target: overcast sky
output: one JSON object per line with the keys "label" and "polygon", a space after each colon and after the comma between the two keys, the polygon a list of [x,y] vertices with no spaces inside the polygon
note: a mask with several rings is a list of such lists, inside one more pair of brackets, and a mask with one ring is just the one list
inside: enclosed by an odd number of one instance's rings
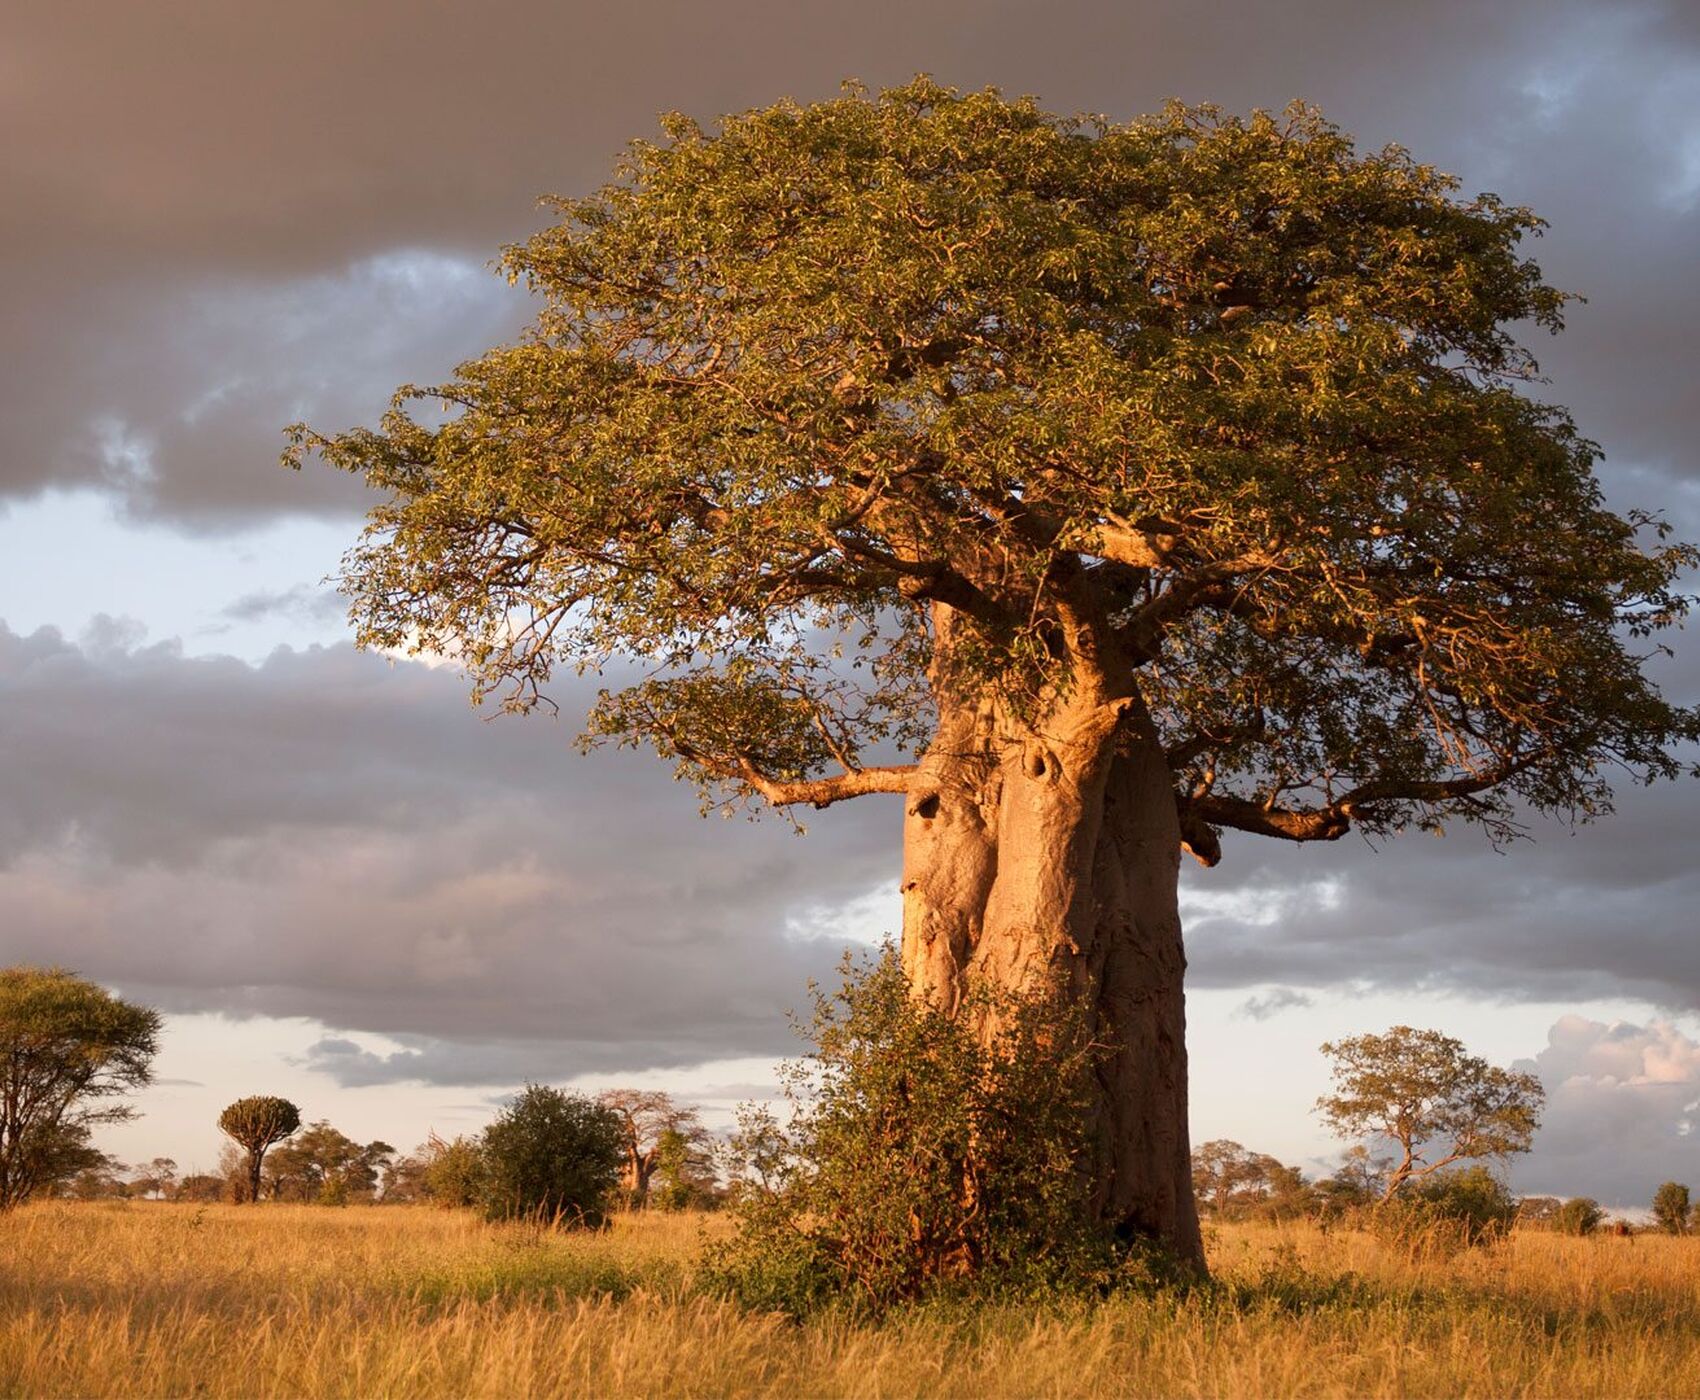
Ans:
{"label": "overcast sky", "polygon": [[[927,72],[950,84],[1036,93],[1048,107],[1131,118],[1173,96],[1242,110],[1310,99],[1370,147],[1390,141],[1551,221],[1537,254],[1553,283],[1584,295],[1563,338],[1535,345],[1557,398],[1604,447],[1610,500],[1662,509],[1687,539],[1700,538],[1700,278],[1700,8],[1690,3],[1129,3],[1125,0],[648,4],[11,0],[0,18],[0,719],[0,962],[60,962],[172,1013],[147,1116],[104,1139],[120,1155],[212,1162],[217,1108],[245,1092],[284,1092],[352,1134],[412,1146],[429,1129],[466,1131],[520,1081],[667,1084],[718,1112],[770,1085],[769,1064],[790,1045],[784,1014],[846,946],[895,931],[898,812],[885,798],[835,808],[797,839],[777,823],[705,822],[652,759],[571,753],[577,687],[562,687],[563,720],[483,720],[454,673],[354,653],[324,579],[358,530],[362,500],[348,478],[277,467],[283,424],[370,422],[398,382],[429,381],[525,324],[527,303],[487,270],[499,247],[537,226],[536,195],[585,191],[668,108],[699,116]],[[1700,784],[1623,792],[1616,818],[1495,853],[1470,835],[1293,849],[1232,837],[1221,868],[1187,876],[1196,1139],[1228,1135],[1319,1171],[1337,1149],[1307,1111],[1326,1083],[1319,1041],[1400,1021],[1442,1027],[1503,1062],[1528,1062],[1551,1094],[1547,1124],[1516,1185],[1637,1205],[1670,1176],[1700,1184],[1700,876],[1693,868]],[[1700,649],[1686,634],[1661,678],[1682,699],[1700,696]]]}

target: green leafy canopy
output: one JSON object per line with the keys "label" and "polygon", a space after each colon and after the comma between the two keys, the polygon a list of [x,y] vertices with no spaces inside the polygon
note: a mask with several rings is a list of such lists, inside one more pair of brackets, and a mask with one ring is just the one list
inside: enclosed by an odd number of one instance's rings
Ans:
{"label": "green leafy canopy", "polygon": [[1642,673],[1642,641],[1685,614],[1673,581],[1697,557],[1649,515],[1608,512],[1592,471],[1598,454],[1563,410],[1528,396],[1538,367],[1513,330],[1558,330],[1565,300],[1521,249],[1541,221],[1489,194],[1460,199],[1455,181],[1395,148],[1365,154],[1308,106],[1241,118],[1180,104],[1129,124],[1058,116],[991,90],[963,94],[922,79],[886,92],[746,111],[708,130],[669,116],[663,141],[633,143],[611,184],[585,198],[553,200],[559,223],[506,253],[503,267],[542,298],[531,333],[462,367],[448,385],[402,390],[379,428],[327,436],[296,426],[288,460],[314,451],[385,493],[343,574],[362,642],[457,655],[485,693],[523,710],[539,701],[555,667],[637,662],[642,678],[602,696],[586,740],[653,745],[715,802],[817,803],[905,787],[942,706],[994,700],[1024,714],[1074,690],[1138,695],[1166,743],[1189,843],[1209,861],[1221,826],[1304,840],[1463,816],[1509,832],[1514,802],[1584,817],[1609,802],[1608,770],[1649,778],[1677,773],[1672,745],[1700,734],[1697,714],[1668,703]]}

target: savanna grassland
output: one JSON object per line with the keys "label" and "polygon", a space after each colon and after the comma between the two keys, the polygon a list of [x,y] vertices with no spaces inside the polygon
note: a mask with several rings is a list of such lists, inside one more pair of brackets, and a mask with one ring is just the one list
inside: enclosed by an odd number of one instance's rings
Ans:
{"label": "savanna grassland", "polygon": [[1208,1289],[1125,1297],[1094,1307],[929,1308],[874,1323],[829,1316],[805,1323],[746,1312],[694,1290],[695,1259],[719,1220],[660,1214],[622,1218],[604,1235],[556,1235],[423,1208],[209,1207],[144,1203],[32,1204],[0,1220],[0,1390],[9,1395],[800,1395],[1341,1395],[1700,1396],[1700,1238],[1577,1239],[1532,1233],[1457,1255],[1388,1247],[1361,1233],[1304,1226],[1223,1226],[1208,1241],[1218,1282]]}

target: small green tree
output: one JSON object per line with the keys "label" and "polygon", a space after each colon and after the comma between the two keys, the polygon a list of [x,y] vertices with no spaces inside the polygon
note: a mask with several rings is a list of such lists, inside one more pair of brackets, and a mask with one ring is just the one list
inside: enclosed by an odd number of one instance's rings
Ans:
{"label": "small green tree", "polygon": [[483,1147],[478,1140],[460,1136],[447,1141],[433,1132],[419,1152],[423,1161],[422,1182],[423,1195],[435,1205],[446,1208],[464,1208],[478,1205],[485,1197],[487,1169]]}
{"label": "small green tree", "polygon": [[614,1111],[622,1121],[625,1157],[621,1183],[629,1208],[642,1210],[649,1202],[651,1180],[661,1167],[663,1143],[673,1137],[700,1145],[706,1141],[706,1133],[694,1108],[677,1104],[668,1093],[627,1088],[607,1091],[599,1096],[597,1102]]}
{"label": "small green tree", "polygon": [[483,1203],[490,1218],[528,1217],[560,1224],[595,1227],[604,1224],[611,1194],[617,1186],[624,1157],[624,1135],[620,1115],[584,1096],[534,1084],[527,1086],[483,1133],[481,1146],[484,1165]]}
{"label": "small green tree", "polygon": [[1319,1099],[1316,1108],[1337,1135],[1348,1138],[1371,1136],[1392,1141],[1400,1153],[1384,1179],[1382,1201],[1390,1200],[1406,1184],[1465,1160],[1498,1159],[1529,1150],[1544,1100],[1544,1089],[1533,1075],[1494,1067],[1479,1057],[1468,1055],[1460,1041],[1436,1031],[1397,1026],[1380,1035],[1368,1034],[1321,1045],[1322,1052],[1335,1060],[1332,1072],[1337,1092]]}
{"label": "small green tree", "polygon": [[135,1110],[106,1101],[150,1083],[152,1060],[157,1050],[160,1018],[157,1012],[120,1000],[94,984],[63,969],[0,968],[0,1212],[105,1160],[88,1142],[93,1126],[129,1119]]}
{"label": "small green tree", "polygon": [[291,1101],[276,1096],[252,1096],[233,1102],[224,1109],[218,1120],[220,1130],[242,1148],[246,1155],[245,1201],[255,1202],[260,1199],[263,1162],[268,1149],[293,1134],[301,1125],[299,1110]]}
{"label": "small green tree", "polygon": [[1552,1227],[1560,1233],[1577,1236],[1591,1236],[1604,1220],[1604,1212],[1597,1202],[1591,1198],[1582,1197],[1568,1199],[1552,1216]]}
{"label": "small green tree", "polygon": [[711,1140],[706,1130],[697,1125],[691,1130],[670,1127],[662,1132],[657,1143],[657,1157],[650,1198],[652,1204],[667,1210],[714,1207],[719,1202]]}
{"label": "small green tree", "polygon": [[1668,1233],[1680,1235],[1688,1233],[1690,1212],[1690,1190],[1687,1185],[1675,1182],[1666,1182],[1659,1186],[1652,1201],[1652,1210],[1656,1223]]}
{"label": "small green tree", "polygon": [[1117,1242],[1083,1208],[1094,1144],[1080,1117],[1095,1054],[1042,992],[1024,1000],[978,987],[969,994],[997,1002],[995,1020],[1003,1028],[987,1039],[972,1033],[973,1018],[952,1017],[912,997],[896,955],[889,948],[877,965],[859,969],[847,960],[842,986],[831,995],[816,991],[810,1055],[781,1069],[792,1114],[785,1124],[769,1111],[746,1113],[739,1138],[757,1153],[731,1199],[739,1230],[716,1259],[710,1276],[747,1303],[802,1313],[833,1299],[878,1309],[972,1281],[984,1291],[1108,1282],[1118,1266]]}

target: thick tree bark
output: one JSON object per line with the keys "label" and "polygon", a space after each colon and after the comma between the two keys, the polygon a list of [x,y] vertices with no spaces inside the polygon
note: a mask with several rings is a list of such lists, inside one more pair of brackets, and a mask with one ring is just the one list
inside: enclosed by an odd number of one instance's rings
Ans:
{"label": "thick tree bark", "polygon": [[1168,765],[1153,727],[1135,696],[1060,704],[1038,725],[1002,717],[994,702],[947,705],[906,806],[903,959],[914,992],[953,1012],[972,980],[1023,993],[1050,985],[1076,1000],[1095,1041],[1107,1048],[1095,1075],[1087,1162],[1093,1210],[1123,1238],[1148,1237],[1201,1269],[1203,1254],[1190,1174],[1182,946],[1177,894],[1181,838]]}

